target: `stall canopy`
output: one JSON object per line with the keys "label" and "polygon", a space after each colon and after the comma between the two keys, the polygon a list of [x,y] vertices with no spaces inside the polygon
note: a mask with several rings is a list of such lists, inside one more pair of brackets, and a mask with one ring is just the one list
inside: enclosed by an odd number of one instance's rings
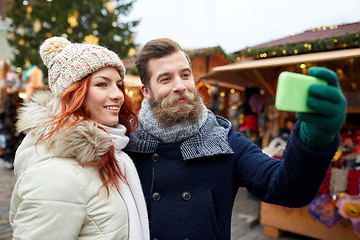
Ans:
{"label": "stall canopy", "polygon": [[223,87],[241,89],[245,87],[258,87],[262,89],[272,96],[275,96],[275,88],[276,80],[280,72],[287,70],[288,66],[305,63],[312,63],[330,61],[360,57],[360,48],[353,49],[337,50],[327,52],[311,53],[293,56],[279,57],[260,60],[250,60],[213,68],[211,72],[200,77],[197,81],[206,82],[213,85],[216,84]]}

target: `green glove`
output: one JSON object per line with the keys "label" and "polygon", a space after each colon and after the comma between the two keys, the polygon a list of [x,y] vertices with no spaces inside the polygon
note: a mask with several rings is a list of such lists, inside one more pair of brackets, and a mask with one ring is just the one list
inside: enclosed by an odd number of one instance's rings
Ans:
{"label": "green glove", "polygon": [[340,129],[344,122],[346,114],[346,100],[340,88],[336,73],[326,68],[320,67],[309,68],[309,75],[322,79],[328,82],[328,86],[318,85],[312,85],[309,89],[309,97],[307,103],[310,108],[315,112],[313,113],[297,113],[298,118],[302,120],[299,133],[301,140],[307,145],[316,149],[324,149],[330,146],[334,139],[335,135]]}

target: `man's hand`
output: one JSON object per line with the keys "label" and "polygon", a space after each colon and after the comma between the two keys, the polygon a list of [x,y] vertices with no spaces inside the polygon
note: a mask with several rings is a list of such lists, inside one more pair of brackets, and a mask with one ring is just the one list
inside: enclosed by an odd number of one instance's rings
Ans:
{"label": "man's hand", "polygon": [[320,67],[309,68],[309,75],[322,79],[328,82],[328,86],[318,85],[312,85],[309,89],[309,96],[307,104],[315,113],[298,113],[298,118],[302,120],[300,128],[300,138],[305,144],[318,149],[322,149],[328,147],[332,142],[336,134],[340,129],[344,122],[346,114],[346,100],[340,88],[336,73],[326,68]]}

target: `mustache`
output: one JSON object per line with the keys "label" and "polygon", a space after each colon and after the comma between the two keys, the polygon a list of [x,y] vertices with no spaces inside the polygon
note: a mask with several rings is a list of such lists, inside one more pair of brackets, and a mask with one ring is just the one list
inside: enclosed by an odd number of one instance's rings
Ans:
{"label": "mustache", "polygon": [[187,104],[194,104],[195,102],[196,96],[194,93],[188,92],[183,92],[185,93],[177,94],[164,98],[161,102],[161,104],[160,104],[162,108],[168,108],[173,106],[182,98],[184,98],[185,99]]}

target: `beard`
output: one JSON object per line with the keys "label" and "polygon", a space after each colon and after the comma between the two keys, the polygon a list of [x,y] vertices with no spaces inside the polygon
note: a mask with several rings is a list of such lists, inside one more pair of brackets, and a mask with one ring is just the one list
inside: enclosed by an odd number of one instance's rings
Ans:
{"label": "beard", "polygon": [[[168,128],[174,125],[178,124],[195,123],[199,121],[202,115],[202,108],[203,104],[200,96],[197,92],[193,93],[189,92],[185,92],[181,94],[177,94],[170,96],[166,97],[159,102],[154,100],[154,97],[151,93],[151,98],[149,99],[149,103],[153,114],[159,123],[163,128]],[[180,98],[185,98],[186,103],[181,104],[177,104]]]}

